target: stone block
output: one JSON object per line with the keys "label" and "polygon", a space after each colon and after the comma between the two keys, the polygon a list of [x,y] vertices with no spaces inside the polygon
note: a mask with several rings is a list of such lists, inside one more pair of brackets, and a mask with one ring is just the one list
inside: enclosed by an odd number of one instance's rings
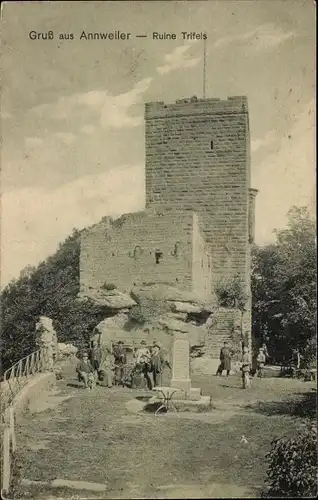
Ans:
{"label": "stone block", "polygon": [[177,302],[170,302],[172,310],[172,311],[184,313],[201,313],[202,309],[203,308],[198,305],[197,305],[187,302],[179,302],[175,301]]}
{"label": "stone block", "polygon": [[173,388],[180,389],[186,392],[190,390],[191,386],[191,382],[190,378],[186,379],[181,379],[172,378],[171,381],[171,387]]}
{"label": "stone block", "polygon": [[179,411],[202,412],[206,412],[211,411],[212,407],[211,401],[211,397],[209,396],[200,396],[202,397],[198,400],[189,400],[191,399],[183,400],[173,400],[173,404],[176,408]]}
{"label": "stone block", "polygon": [[[202,392],[201,388],[190,388],[186,395],[186,399],[193,401],[197,401],[201,399],[202,393]],[[177,397],[176,399],[178,399]]]}
{"label": "stone block", "polygon": [[[195,412],[208,412],[212,410],[211,396],[201,396],[198,400],[182,399],[177,399],[173,398],[172,401],[173,406],[180,412],[186,412],[184,411]],[[162,398],[158,397],[155,394],[148,402],[148,404],[158,404],[162,403]]]}

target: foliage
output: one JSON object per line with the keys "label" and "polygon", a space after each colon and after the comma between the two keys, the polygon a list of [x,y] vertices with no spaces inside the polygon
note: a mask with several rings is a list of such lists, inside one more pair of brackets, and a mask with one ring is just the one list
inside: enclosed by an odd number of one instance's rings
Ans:
{"label": "foliage", "polygon": [[99,307],[88,301],[81,303],[76,300],[79,289],[79,243],[80,231],[74,230],[72,235],[65,240],[54,255],[50,257],[35,268],[30,266],[21,272],[19,279],[11,282],[1,293],[1,347],[2,369],[5,369],[21,358],[36,350],[35,339],[35,325],[40,315],[45,315],[53,319],[53,325],[57,332],[59,342],[70,342],[78,345],[84,343],[89,337],[94,326],[106,316]]}
{"label": "foliage", "polygon": [[220,307],[237,308],[243,311],[245,307],[248,297],[245,292],[245,288],[243,280],[241,279],[239,275],[235,275],[227,279],[218,281],[215,287],[215,292],[217,297],[218,303]]}
{"label": "foliage", "polygon": [[231,334],[232,361],[241,361],[242,353],[242,333],[240,328],[233,325],[232,326],[230,330]]}
{"label": "foliage", "polygon": [[311,425],[304,430],[297,433],[295,437],[291,438],[275,438],[272,443],[272,447],[270,451],[266,456],[269,466],[267,472],[266,487],[262,497],[288,497],[292,498],[311,497],[316,497],[317,493],[317,430],[315,426]]}
{"label": "foliage", "polygon": [[253,333],[259,343],[266,342],[268,346],[269,354],[273,361],[287,363],[292,358],[294,350],[299,350],[304,366],[312,364],[316,358],[316,232],[315,223],[310,217],[306,208],[292,207],[288,214],[288,228],[276,232],[276,243],[260,248],[254,247],[252,258]]}
{"label": "foliage", "polygon": [[150,323],[156,318],[170,311],[170,307],[163,301],[157,299],[153,299],[149,297],[140,297],[137,299],[139,302],[136,306],[132,307],[129,314],[129,318],[142,325],[146,323]]}
{"label": "foliage", "polygon": [[206,345],[200,345],[196,346],[191,346],[190,351],[190,358],[198,358],[204,356],[206,353]]}
{"label": "foliage", "polygon": [[101,287],[101,289],[108,291],[111,291],[116,289],[117,288],[115,284],[105,282]]}
{"label": "foliage", "polygon": [[145,324],[147,321],[146,316],[145,316],[141,306],[137,304],[137,305],[131,308],[129,314],[129,319],[132,320],[141,325]]}

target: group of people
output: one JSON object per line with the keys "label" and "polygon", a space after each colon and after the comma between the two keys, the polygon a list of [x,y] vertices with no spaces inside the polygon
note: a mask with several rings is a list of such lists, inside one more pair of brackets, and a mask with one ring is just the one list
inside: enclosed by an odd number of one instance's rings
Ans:
{"label": "group of people", "polygon": [[101,385],[105,385],[110,389],[113,385],[120,386],[128,386],[138,388],[146,388],[150,389],[160,384],[163,370],[165,366],[171,367],[159,342],[154,341],[152,346],[148,347],[145,341],[142,341],[139,348],[133,351],[133,362],[127,363],[127,353],[121,340],[112,348],[100,347],[94,341],[89,352],[84,352],[81,359],[77,365],[76,369],[79,381],[83,382],[85,387],[92,387],[98,380]]}
{"label": "group of people", "polygon": [[136,388],[143,388],[145,385],[150,390],[154,387],[162,384],[162,376],[165,365],[171,370],[171,366],[159,342],[154,341],[152,347],[148,348],[145,341],[141,341],[141,348],[137,350],[135,354],[135,363],[132,375],[132,386]]}
{"label": "group of people", "polygon": [[[251,355],[247,346],[243,346],[243,350],[241,362],[242,380],[242,384],[244,389],[250,388],[250,376],[252,373],[258,377],[262,379],[264,374],[264,369],[268,355],[266,344],[263,344],[259,350],[256,359],[256,369],[252,371],[252,364]],[[224,342],[224,344],[220,352],[220,363],[216,372],[216,376],[222,376],[224,370],[226,372],[226,376],[230,375],[231,368],[231,364],[233,352],[229,346],[228,342]]]}

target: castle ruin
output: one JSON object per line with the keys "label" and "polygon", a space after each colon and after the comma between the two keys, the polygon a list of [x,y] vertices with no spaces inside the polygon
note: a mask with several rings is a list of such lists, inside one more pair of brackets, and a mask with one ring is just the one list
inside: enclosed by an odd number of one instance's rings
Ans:
{"label": "castle ruin", "polygon": [[222,100],[214,98],[204,99],[192,98],[179,100],[169,105],[159,102],[146,103],[145,110],[146,206],[144,211],[123,215],[116,221],[106,216],[101,222],[86,230],[81,237],[80,276],[81,292],[89,296],[90,292],[110,283],[125,291],[142,284],[167,282],[179,288],[195,292],[206,301],[215,302],[215,286],[220,280],[239,276],[244,284],[247,300],[243,317],[244,331],[251,333],[251,297],[250,284],[251,262],[251,247],[254,237],[254,202],[257,191],[250,187],[251,168],[249,119],[247,97],[239,96]]}

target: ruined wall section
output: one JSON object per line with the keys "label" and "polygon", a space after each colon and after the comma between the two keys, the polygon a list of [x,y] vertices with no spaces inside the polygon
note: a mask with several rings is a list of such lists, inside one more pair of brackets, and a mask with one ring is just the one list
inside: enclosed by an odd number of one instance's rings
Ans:
{"label": "ruined wall section", "polygon": [[213,99],[199,100],[195,98],[178,101],[174,104],[166,105],[162,102],[146,104],[145,114],[146,128],[146,207],[168,203],[180,209],[191,209],[198,213],[201,219],[204,237],[211,246],[211,252],[213,256],[212,281],[234,274],[240,274],[243,279],[247,278],[248,236],[248,221],[249,203],[248,190],[250,186],[250,152],[249,121],[246,97],[233,97],[225,100]]}
{"label": "ruined wall section", "polygon": [[192,284],[192,265],[193,213],[189,211],[184,213],[179,211],[155,210],[140,212],[125,215],[116,220],[106,218],[100,223],[85,231],[81,238],[80,273],[81,292],[87,293],[90,288],[99,288],[105,284],[114,284],[120,289],[127,290],[137,284],[162,282],[169,283],[187,290],[191,290]]}

